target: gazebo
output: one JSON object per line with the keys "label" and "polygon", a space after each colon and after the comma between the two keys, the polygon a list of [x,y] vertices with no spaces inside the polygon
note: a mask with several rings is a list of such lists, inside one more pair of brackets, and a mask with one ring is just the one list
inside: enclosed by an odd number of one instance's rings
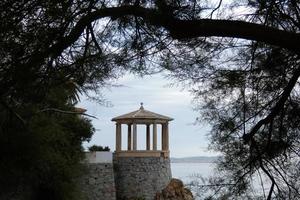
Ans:
{"label": "gazebo", "polygon": [[[169,121],[173,120],[172,118],[149,111],[144,109],[142,102],[139,109],[135,111],[113,118],[112,121],[116,121],[116,147],[115,156],[118,157],[160,157],[169,158],[169,130],[168,125]],[[142,150],[137,150],[137,125],[146,125],[146,148]],[[122,150],[122,125],[127,125],[127,150]],[[161,149],[157,149],[157,126],[161,124]],[[150,130],[152,126],[152,147],[151,144],[151,134]]]}

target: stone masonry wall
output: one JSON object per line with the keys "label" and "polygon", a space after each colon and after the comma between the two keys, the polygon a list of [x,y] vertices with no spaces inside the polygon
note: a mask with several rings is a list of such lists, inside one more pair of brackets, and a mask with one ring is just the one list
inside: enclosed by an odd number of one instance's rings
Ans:
{"label": "stone masonry wall", "polygon": [[114,159],[115,180],[117,192],[117,200],[140,198],[144,198],[146,200],[153,200],[156,193],[161,191],[162,189],[166,187],[171,179],[170,158],[154,157],[119,157]]}
{"label": "stone masonry wall", "polygon": [[116,193],[114,175],[113,168],[113,164],[111,163],[86,163],[86,167],[87,167],[85,175],[81,178],[81,186],[84,197],[84,199],[89,200],[116,200]]}

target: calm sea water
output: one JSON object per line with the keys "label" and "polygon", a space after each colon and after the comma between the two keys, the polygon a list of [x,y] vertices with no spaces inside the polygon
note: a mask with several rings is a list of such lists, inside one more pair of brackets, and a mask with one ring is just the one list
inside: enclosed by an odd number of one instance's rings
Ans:
{"label": "calm sea water", "polygon": [[[196,178],[200,176],[204,178],[207,178],[214,175],[214,169],[217,165],[214,163],[171,163],[172,176],[173,178],[177,178],[181,180],[187,185],[196,180],[197,182],[197,180],[201,182],[199,178]],[[260,184],[258,177],[254,178],[254,179],[252,183],[253,185],[253,193],[254,197],[257,194],[262,194],[263,191]],[[198,196],[203,196],[197,192],[197,187],[192,187],[191,189],[194,194],[196,198],[196,200],[200,200],[203,199]],[[265,178],[264,183],[264,187],[267,192],[270,187],[270,184]]]}
{"label": "calm sea water", "polygon": [[[193,181],[199,179],[198,177],[200,176],[204,178],[208,178],[208,177],[213,175],[215,164],[213,163],[171,163],[172,176],[173,178],[177,178],[181,180],[187,185],[191,183]],[[201,200],[200,195],[198,195],[197,188],[193,187],[191,188],[190,188],[193,193],[196,200]]]}
{"label": "calm sea water", "polygon": [[171,163],[172,177],[175,178],[181,179],[185,184],[189,183],[190,181],[194,179],[194,177],[199,175],[206,178],[212,175],[213,175],[215,164],[213,163]]}

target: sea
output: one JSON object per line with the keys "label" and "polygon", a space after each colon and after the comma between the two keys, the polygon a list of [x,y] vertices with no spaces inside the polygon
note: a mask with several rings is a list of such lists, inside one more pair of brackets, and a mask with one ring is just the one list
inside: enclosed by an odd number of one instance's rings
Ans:
{"label": "sea", "polygon": [[[215,171],[216,163],[208,163],[176,162],[171,162],[172,177],[177,178],[183,181],[183,182],[192,192],[193,193],[196,200],[200,200],[204,199],[204,196],[206,196],[210,193],[203,194],[203,190],[199,190],[199,185],[203,184],[202,180],[203,180],[210,177],[214,175]],[[254,179],[252,183],[253,187],[252,195],[255,196],[263,194],[263,192],[259,179],[254,177]],[[267,178],[263,178],[264,186],[265,191],[268,191],[270,187],[270,183],[265,179]]]}
{"label": "sea", "polygon": [[199,176],[199,175],[206,178],[212,175],[213,175],[216,164],[214,163],[192,163],[188,162],[190,163],[171,163],[171,167],[172,175],[173,178],[177,178],[181,180],[186,184],[191,182],[191,181],[195,179],[195,177]]}
{"label": "sea", "polygon": [[201,200],[202,195],[199,192],[196,185],[200,180],[201,183],[201,178],[208,178],[213,175],[216,164],[214,163],[196,163],[186,162],[188,163],[180,162],[171,162],[171,165],[172,177],[175,178],[182,180],[185,185],[191,190],[196,200]]}

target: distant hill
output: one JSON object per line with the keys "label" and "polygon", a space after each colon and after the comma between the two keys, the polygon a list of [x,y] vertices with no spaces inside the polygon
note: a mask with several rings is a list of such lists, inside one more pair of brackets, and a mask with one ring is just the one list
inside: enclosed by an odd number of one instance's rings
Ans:
{"label": "distant hill", "polygon": [[191,157],[175,158],[171,158],[171,162],[174,163],[213,163],[217,161],[220,157],[218,156],[214,156],[210,157],[206,156],[197,156],[195,157]]}

